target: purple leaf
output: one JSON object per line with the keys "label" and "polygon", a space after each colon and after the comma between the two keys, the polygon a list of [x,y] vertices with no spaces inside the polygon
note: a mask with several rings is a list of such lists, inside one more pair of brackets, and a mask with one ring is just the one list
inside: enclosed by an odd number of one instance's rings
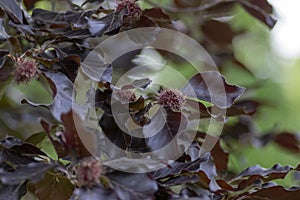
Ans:
{"label": "purple leaf", "polygon": [[189,97],[195,97],[201,100],[207,101],[214,104],[218,107],[223,109],[231,107],[234,102],[238,97],[242,95],[245,90],[245,88],[235,85],[231,85],[226,82],[223,76],[221,76],[218,72],[214,71],[210,71],[197,74],[190,79],[188,84],[181,90],[183,93]]}

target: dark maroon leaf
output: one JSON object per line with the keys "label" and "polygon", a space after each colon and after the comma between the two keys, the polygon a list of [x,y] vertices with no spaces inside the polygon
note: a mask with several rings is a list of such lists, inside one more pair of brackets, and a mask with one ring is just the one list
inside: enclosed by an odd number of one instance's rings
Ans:
{"label": "dark maroon leaf", "polygon": [[175,161],[167,167],[165,167],[159,170],[152,172],[151,175],[153,178],[154,179],[163,179],[169,176],[177,176],[183,173],[183,172],[190,173],[198,172],[201,168],[201,164],[208,162],[209,158],[209,154],[205,156],[197,159],[193,161],[191,161],[184,163],[179,162]]}
{"label": "dark maroon leaf", "polygon": [[85,128],[83,121],[80,118],[77,114],[73,112],[70,112],[66,114],[62,114],[61,118],[65,128],[63,135],[63,141],[67,150],[71,155],[73,159],[77,160],[81,158],[91,156],[93,152],[94,154],[96,151],[96,135]]}
{"label": "dark maroon leaf", "polygon": [[233,85],[228,84],[225,80],[223,76],[221,76],[218,72],[214,71],[210,71],[206,72],[200,73],[194,76],[190,79],[188,84],[181,90],[184,94],[190,97],[197,97],[198,99],[210,102],[214,104],[220,108],[227,108],[231,107],[233,103],[238,97],[242,95],[245,90],[245,88],[239,86]]}
{"label": "dark maroon leaf", "polygon": [[159,184],[160,186],[165,187],[169,187],[176,186],[184,184],[190,184],[195,183],[199,181],[199,177],[196,173],[194,174],[187,174],[181,175],[160,181]]}
{"label": "dark maroon leaf", "polygon": [[91,200],[108,199],[118,199],[116,193],[112,190],[106,189],[102,187],[98,186],[100,187],[95,187],[90,189],[80,188],[76,188],[73,193],[72,198],[71,196],[70,200]]}
{"label": "dark maroon leaf", "polygon": [[108,25],[107,22],[106,23],[103,19],[101,20],[94,20],[88,19],[88,24],[90,33],[94,36],[102,36],[104,34],[106,29]]}
{"label": "dark maroon leaf", "polygon": [[244,100],[236,103],[231,107],[226,110],[226,116],[230,116],[245,115],[252,115],[256,113],[257,108],[260,104],[259,102],[251,100]]}
{"label": "dark maroon leaf", "polygon": [[131,85],[135,88],[140,88],[145,89],[152,81],[148,78],[143,78],[145,79],[141,79],[133,81]]}
{"label": "dark maroon leaf", "polygon": [[298,187],[287,189],[281,186],[271,186],[273,187],[264,188],[243,197],[243,199],[248,200],[253,200],[257,199],[257,200],[261,199],[272,200],[281,200],[285,199],[292,200],[298,200],[300,195],[300,188]]}
{"label": "dark maroon leaf", "polygon": [[193,197],[197,197],[197,193],[194,191],[188,188],[184,188],[180,191],[180,195],[184,198]]}
{"label": "dark maroon leaf", "polygon": [[[110,115],[112,115],[111,110],[111,99],[112,91],[113,90],[109,89],[102,91],[98,89],[95,91],[95,95],[94,96],[93,91],[91,91],[88,93],[89,99],[90,97],[89,102],[93,103],[94,101],[96,109],[97,108],[101,108],[102,110]],[[95,99],[90,99],[93,98]]]}
{"label": "dark maroon leaf", "polygon": [[120,148],[128,151],[132,151],[145,152],[149,151],[149,149],[145,144],[144,138],[140,138],[129,135],[128,132],[132,132],[133,136],[134,134],[143,135],[141,127],[133,130],[130,130],[130,128],[127,122],[131,119],[131,117],[127,115],[127,113],[128,107],[122,107],[122,111],[120,106],[118,110],[120,112],[119,113],[113,116],[108,114],[108,113],[103,114],[99,122],[100,127],[102,128],[103,132],[107,138],[108,139],[115,145]]}
{"label": "dark maroon leaf", "polygon": [[54,12],[52,11],[41,9],[37,8],[39,9],[34,9],[32,12],[32,18],[37,21],[35,22],[44,23],[48,23],[50,24],[55,22],[58,23],[67,24],[67,22],[65,18],[65,13]]}
{"label": "dark maroon leaf", "polygon": [[1,140],[0,143],[0,145],[4,146],[5,148],[18,153],[20,154],[24,154],[34,156],[40,155],[45,156],[47,155],[37,147],[29,143],[22,142],[20,139],[13,137],[6,137],[6,138]]}
{"label": "dark maroon leaf", "polygon": [[[202,141],[205,137],[205,142],[208,143],[215,143],[215,144],[210,153],[214,160],[215,165],[217,170],[223,171],[227,170],[227,167],[229,159],[229,153],[227,152],[221,147],[220,140],[214,136],[208,135],[202,132],[198,132],[196,136],[202,138]],[[200,145],[202,145],[201,143]]]}
{"label": "dark maroon leaf", "polygon": [[0,165],[2,169],[5,169],[10,170],[16,167],[16,166],[20,166],[25,165],[32,162],[36,162],[35,158],[31,156],[25,156],[27,155],[17,153],[12,151],[6,150],[2,150],[0,153]]}
{"label": "dark maroon leaf", "polygon": [[120,12],[112,12],[101,18],[96,20],[88,19],[88,26],[90,33],[94,36],[103,36],[103,34],[108,34],[117,30],[122,26],[122,17],[124,14],[125,10],[124,10]]}
{"label": "dark maroon leaf", "polygon": [[227,167],[229,159],[229,153],[227,152],[221,147],[220,142],[221,141],[218,141],[213,148],[211,152],[212,156],[214,159],[214,160],[217,170],[223,170],[223,171],[227,170]]}
{"label": "dark maroon leaf", "polygon": [[0,70],[2,68],[5,63],[6,59],[6,56],[10,53],[6,50],[0,50]]}
{"label": "dark maroon leaf", "polygon": [[52,90],[53,94],[53,100],[51,104],[40,104],[34,103],[28,100],[24,99],[22,101],[23,104],[26,103],[32,106],[37,107],[44,107],[49,108],[53,116],[54,116],[56,120],[61,121],[61,116],[63,113],[67,113],[72,110],[71,109],[72,105],[73,83],[63,74],[59,72],[55,72],[47,71],[49,72],[44,72],[44,74],[48,81]]}
{"label": "dark maroon leaf", "polygon": [[8,40],[11,46],[14,53],[20,53],[22,52],[20,40],[16,37],[10,37]]}
{"label": "dark maroon leaf", "polygon": [[29,163],[37,162],[35,158],[39,157],[40,156],[45,156],[47,155],[38,148],[28,143],[23,143],[20,139],[13,137],[10,136],[5,138],[0,141],[0,167],[5,170],[11,170],[11,168],[16,168],[17,166],[21,166],[26,165]]}
{"label": "dark maroon leaf", "polygon": [[41,63],[40,68],[47,70],[52,69],[56,69],[61,72],[65,75],[71,80],[74,81],[75,78],[77,74],[78,69],[81,63],[81,59],[83,61],[89,52],[86,47],[81,47],[80,45],[72,44],[67,43],[67,45],[62,45],[58,44],[54,46],[54,49],[48,50],[45,52],[33,53],[32,57],[37,60]]}
{"label": "dark maroon leaf", "polygon": [[226,141],[229,140],[233,139],[242,141],[243,140],[251,138],[255,137],[254,136],[254,125],[252,119],[247,116],[241,116],[243,117],[239,117],[238,122],[237,122],[233,124],[225,124],[224,128],[222,132],[221,138]]}
{"label": "dark maroon leaf", "polygon": [[[217,175],[215,166],[211,157],[209,153],[203,156],[203,157],[191,162],[181,163],[176,162],[171,165],[171,167],[164,168],[153,173],[157,177],[161,176],[159,182],[160,185],[166,187],[177,185],[184,183],[194,183],[198,185],[203,188],[209,188],[214,191],[218,190],[220,188],[217,184],[214,179]],[[173,167],[172,169],[172,165],[174,165]]]}
{"label": "dark maroon leaf", "polygon": [[35,193],[39,199],[48,200],[53,200],[54,198],[58,200],[69,200],[72,195],[74,188],[74,187],[71,183],[66,177],[61,174],[54,172],[50,172],[45,174],[44,178],[35,184],[34,183]]}
{"label": "dark maroon leaf", "polygon": [[274,175],[288,172],[292,168],[289,166],[285,166],[275,165],[270,169],[265,169],[259,166],[260,165],[256,165],[251,167],[250,167],[245,170],[238,175],[241,177],[242,177],[254,175],[260,175],[265,177],[268,176],[270,178]]}
{"label": "dark maroon leaf", "polygon": [[24,20],[23,12],[16,0],[1,0],[0,2],[0,6],[11,18],[14,22],[21,24],[23,24]]}
{"label": "dark maroon leaf", "polygon": [[107,174],[107,176],[110,180],[110,186],[115,192],[120,200],[125,200],[130,199],[134,200],[147,199],[153,199],[154,195],[158,188],[156,181],[155,181],[151,178],[150,178],[148,174],[136,173],[138,174],[132,174],[121,172],[114,172],[116,173]]}
{"label": "dark maroon leaf", "polygon": [[59,65],[61,65],[61,69],[58,70],[63,73],[65,75],[73,82],[75,81],[77,74],[79,68],[81,64],[81,60],[79,56],[75,55],[68,55],[59,60]]}
{"label": "dark maroon leaf", "polygon": [[120,148],[125,150],[128,147],[130,138],[128,138],[128,136],[125,132],[121,130],[117,123],[115,121],[113,116],[110,116],[105,113],[101,118],[99,122],[99,124],[107,138],[115,145]]}
{"label": "dark maroon leaf", "polygon": [[43,178],[46,171],[54,167],[52,164],[45,163],[41,162],[36,162],[32,163],[28,163],[27,165],[23,166],[20,167],[13,171],[3,171],[3,169],[0,173],[0,179],[2,183],[9,185],[16,185],[28,180],[35,182],[39,181]]}
{"label": "dark maroon leaf", "polygon": [[189,199],[207,200],[217,200],[219,199],[218,195],[213,194],[211,191],[198,187],[199,188],[193,187],[186,187],[188,188],[184,188],[181,190],[179,195],[173,195],[173,198],[170,199],[174,200]]}
{"label": "dark maroon leaf", "polygon": [[68,153],[66,149],[62,142],[62,141],[57,140],[56,138],[55,140],[51,134],[51,128],[50,124],[42,119],[41,121],[40,119],[40,123],[42,127],[52,144],[59,158],[67,157]]}
{"label": "dark maroon leaf", "polygon": [[81,5],[82,8],[85,4],[90,3],[97,3],[98,5],[104,2],[104,0],[88,0],[84,1]]}
{"label": "dark maroon leaf", "polygon": [[69,23],[73,24],[74,28],[85,28],[87,25],[87,18],[90,18],[91,16],[94,12],[93,10],[88,10],[83,12],[73,11],[67,11],[64,15],[64,19]]}
{"label": "dark maroon leaf", "polygon": [[[265,24],[270,28],[272,28],[275,26],[276,22],[276,20],[269,14],[271,13],[266,12],[263,8],[258,5],[255,4],[255,1],[244,1],[240,0],[241,5],[244,7],[247,12]],[[263,0],[261,0],[265,2],[267,1]],[[266,10],[268,11],[268,9]]]}
{"label": "dark maroon leaf", "polygon": [[212,20],[205,21],[201,28],[203,32],[206,36],[207,37],[219,45],[223,45],[230,44],[232,40],[236,33],[232,30],[229,24],[215,20],[211,19]]}
{"label": "dark maroon leaf", "polygon": [[[145,138],[146,142],[146,143],[149,148],[153,151],[159,150],[167,145],[172,145],[172,149],[174,154],[176,154],[176,152],[180,152],[182,147],[178,146],[176,139],[176,137],[184,132],[187,127],[187,121],[185,117],[179,112],[174,112],[169,109],[164,110],[163,108],[160,108],[158,112],[152,117],[151,122],[143,127],[143,133],[149,136],[154,135],[154,136]],[[161,123],[163,123],[163,127],[160,127]]]}
{"label": "dark maroon leaf", "polygon": [[31,25],[23,24],[17,24],[11,21],[9,21],[8,25],[15,28],[17,31],[18,32],[24,35],[39,35],[39,33],[36,33],[34,29]]}
{"label": "dark maroon leaf", "polygon": [[[157,27],[158,25],[155,21],[150,18],[146,16],[144,16],[142,15],[139,20],[139,21],[134,24],[134,28],[145,27]],[[150,39],[147,37],[135,36],[137,37],[132,36],[129,32],[128,35],[129,35],[131,40],[136,42],[136,41],[140,42],[144,40],[151,40],[151,37]]]}
{"label": "dark maroon leaf", "polygon": [[189,116],[189,119],[207,118],[214,117],[209,111],[207,107],[202,103],[198,101],[191,99],[187,99],[185,103],[186,107],[187,106],[189,107],[187,108],[189,112],[194,111],[196,111],[197,112]]}
{"label": "dark maroon leaf", "polygon": [[231,185],[224,180],[223,179],[221,180],[216,180],[217,183],[220,187],[221,188],[226,191],[235,191],[236,189]]}
{"label": "dark maroon leaf", "polygon": [[259,7],[265,11],[266,12],[270,14],[273,12],[273,6],[266,0],[249,0],[250,3]]}
{"label": "dark maroon leaf", "polygon": [[[137,119],[142,118],[147,116],[145,116],[149,111],[149,110],[152,106],[152,104],[148,104],[145,108],[145,99],[141,96],[140,98],[135,101],[130,103],[129,106],[131,112],[138,112],[132,116],[133,120],[139,124],[140,120]],[[146,124],[140,125],[143,126],[148,123],[144,123]]]}
{"label": "dark maroon leaf", "polygon": [[88,19],[88,24],[90,33],[94,36],[99,36],[103,35],[107,26],[107,23],[106,22],[101,20],[102,21],[98,20],[92,20]]}
{"label": "dark maroon leaf", "polygon": [[64,13],[60,12],[56,12],[40,9],[34,9],[32,15],[34,22],[39,25],[37,30],[46,33],[48,37],[44,39],[48,40],[52,38],[56,39],[60,38],[62,40],[83,39],[91,36],[91,35],[88,29],[88,20],[95,11],[77,12],[79,11],[68,11]]}
{"label": "dark maroon leaf", "polygon": [[155,7],[150,9],[146,9],[143,11],[143,15],[146,16],[152,20],[159,24],[164,23],[171,23],[171,19],[170,18],[161,8]]}
{"label": "dark maroon leaf", "polygon": [[217,18],[225,16],[229,16],[232,15],[232,11],[235,5],[236,5],[236,1],[235,0],[231,1],[232,0],[228,0],[226,1],[219,1],[219,3],[204,10],[203,12],[205,13],[205,17],[210,18]]}
{"label": "dark maroon leaf", "polygon": [[70,27],[64,30],[60,33],[58,33],[59,37],[61,37],[61,40],[82,40],[88,37],[90,37],[90,33],[88,29],[76,29],[74,30]]}
{"label": "dark maroon leaf", "polygon": [[292,169],[292,167],[288,166],[282,166],[278,164],[277,164],[272,167],[273,168],[267,169],[262,168],[258,165],[256,165],[248,168],[239,174],[239,175],[236,179],[237,184],[239,189],[243,189],[256,183],[261,181],[266,182],[276,179],[283,179]]}
{"label": "dark maroon leaf", "polygon": [[287,133],[289,132],[285,132],[277,134],[276,134],[273,139],[275,143],[276,143],[280,146],[284,148],[293,152],[298,153],[300,152],[300,136],[297,134]]}
{"label": "dark maroon leaf", "polygon": [[86,58],[83,64],[82,71],[91,79],[98,82],[110,82],[112,81],[112,77],[113,69],[111,64],[104,63],[104,59],[99,53],[95,52],[91,52]]}
{"label": "dark maroon leaf", "polygon": [[217,0],[213,1],[209,0],[192,0],[188,1],[184,0],[174,0],[175,7],[171,6],[165,6],[165,7],[159,4],[157,4],[151,1],[147,0],[148,3],[149,1],[152,5],[156,6],[161,7],[166,11],[173,13],[178,13],[201,12],[205,13],[209,12],[213,12],[213,13],[217,12],[222,13],[222,11],[226,11],[228,10],[228,6],[229,4],[231,8],[236,1],[237,0]]}
{"label": "dark maroon leaf", "polygon": [[8,56],[9,52],[5,50],[0,50],[0,100],[1,100],[3,95],[7,88],[10,84],[12,80],[11,71],[12,73],[14,63],[13,63],[12,59]]}
{"label": "dark maroon leaf", "polygon": [[38,0],[23,0],[23,3],[27,10],[30,10],[34,8],[36,2],[40,1]]}
{"label": "dark maroon leaf", "polygon": [[90,50],[91,46],[87,44],[86,45],[82,45],[77,43],[73,43],[72,41],[69,41],[68,45],[61,45],[57,44],[55,48],[61,52],[63,52],[63,56],[68,55],[76,55],[80,57],[80,61],[83,61],[87,56],[90,52]]}
{"label": "dark maroon leaf", "polygon": [[23,195],[25,195],[26,191],[26,183],[21,183],[23,184],[15,185],[8,185],[0,184],[0,199],[11,200],[20,200]]}
{"label": "dark maroon leaf", "polygon": [[[5,29],[4,22],[4,20],[0,18],[0,40],[5,40],[9,38],[11,36],[9,35],[8,35]],[[1,61],[3,54],[2,56],[0,52],[0,69],[1,67]]]}
{"label": "dark maroon leaf", "polygon": [[173,0],[175,5],[180,8],[194,7],[199,6],[202,4],[203,0],[192,0],[188,1],[184,0]]}

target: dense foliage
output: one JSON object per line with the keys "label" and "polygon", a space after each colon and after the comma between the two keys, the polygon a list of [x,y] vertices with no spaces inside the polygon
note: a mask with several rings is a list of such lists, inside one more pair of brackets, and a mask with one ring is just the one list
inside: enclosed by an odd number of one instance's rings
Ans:
{"label": "dense foliage", "polygon": [[[89,90],[86,95],[89,102],[93,102],[99,114],[98,127],[112,143],[127,152],[149,152],[159,150],[173,140],[178,131],[189,132],[188,123],[200,119],[210,119],[225,122],[221,137],[206,134],[205,127],[197,129],[189,150],[182,153],[181,144],[176,143],[171,154],[182,154],[173,163],[168,160],[160,160],[165,167],[148,173],[129,173],[131,165],[126,164],[126,156],[117,158],[124,162],[123,171],[106,166],[104,156],[110,151],[109,146],[96,153],[94,147],[102,143],[95,139],[100,133],[98,129],[87,128],[80,112],[72,107],[74,83],[83,61],[101,40],[124,31],[140,27],[166,28],[182,32],[192,37],[205,47],[217,65],[220,72],[233,65],[253,76],[248,68],[236,59],[232,51],[232,42],[235,37],[244,34],[244,30],[234,30],[229,24],[228,17],[232,17],[237,9],[241,9],[271,29],[277,23],[272,16],[272,6],[265,0],[188,0],[174,0],[160,5],[150,0],[138,2],[131,0],[112,1],[88,0],[79,5],[71,1],[52,1],[52,10],[34,8],[39,0],[0,0],[0,81],[1,117],[10,112],[6,122],[1,121],[4,127],[15,127],[13,131],[8,128],[1,128],[3,138],[0,142],[0,199],[15,200],[31,195],[43,200],[88,199],[209,199],[290,199],[299,199],[300,187],[286,188],[271,181],[283,178],[292,171],[299,171],[300,167],[282,166],[278,164],[269,169],[254,165],[236,174],[228,170],[228,160],[232,142],[264,145],[272,141],[288,150],[299,153],[299,140],[296,135],[287,132],[275,134],[269,133],[262,136],[253,130],[251,116],[265,103],[242,96],[246,88],[228,82],[219,72],[211,71],[188,74],[189,83],[181,88],[166,88],[160,85],[155,92],[146,90],[152,83],[151,77],[139,78],[118,88],[114,79],[134,67],[132,60],[142,54],[142,51],[130,52],[109,65],[94,89]],[[33,81],[37,82],[52,95],[51,102],[37,103],[34,99],[44,99],[37,93],[25,98],[17,105],[10,103],[5,90],[12,84],[34,87]],[[130,107],[127,122],[139,127],[136,134],[144,134],[144,130],[158,132],[154,136],[145,138],[135,137],[126,133],[116,120],[114,115],[120,115]],[[225,103],[219,93],[210,91],[205,82],[206,79],[222,81],[225,91]],[[216,142],[210,153],[200,154],[204,139]],[[184,61],[171,54],[157,50],[162,57],[185,66]],[[165,120],[165,125],[159,130],[154,129],[161,120]],[[89,79],[96,80],[93,73],[83,72]],[[83,131],[89,148],[79,138]],[[196,95],[190,96],[188,89],[190,85]],[[112,110],[114,104],[118,104],[118,114]],[[43,129],[39,132],[31,132],[37,126]],[[157,107],[157,112],[152,115],[148,114]],[[227,124],[228,118],[235,118],[233,122]],[[57,11],[55,7],[64,8],[66,11]],[[218,109],[219,114],[211,112]],[[110,49],[119,48],[111,45]],[[142,8],[141,3],[146,6]]]}

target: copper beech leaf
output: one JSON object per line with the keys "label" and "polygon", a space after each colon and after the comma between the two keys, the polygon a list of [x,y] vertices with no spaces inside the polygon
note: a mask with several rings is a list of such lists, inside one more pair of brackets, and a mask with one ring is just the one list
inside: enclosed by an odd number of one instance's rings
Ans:
{"label": "copper beech leaf", "polygon": [[238,4],[242,5],[247,12],[254,17],[259,20],[270,28],[273,28],[276,23],[276,21],[271,14],[273,10],[272,6],[271,6],[267,0],[252,0],[248,1],[244,0],[217,0],[213,1],[209,0],[196,1],[192,1],[174,0],[175,5],[180,9],[174,8],[170,8],[169,11],[174,12],[204,12],[208,15],[210,14],[221,13],[222,11],[226,11],[227,7],[227,5],[231,5],[228,7],[231,8],[233,4],[240,3]]}
{"label": "copper beech leaf", "polygon": [[110,188],[112,188],[116,194],[118,198],[118,199],[123,200],[131,199],[132,200],[149,199],[153,199],[154,195],[158,188],[156,181],[151,178],[148,174],[142,173],[133,174],[121,172],[117,172],[109,174],[107,176],[110,180]]}
{"label": "copper beech leaf", "polygon": [[68,156],[68,150],[67,152],[66,148],[62,142],[58,138],[54,138],[51,134],[52,127],[51,126],[49,123],[42,119],[41,118],[40,123],[45,133],[49,139],[53,146],[55,150],[58,157],[61,158]]}
{"label": "copper beech leaf", "polygon": [[[0,42],[1,40],[5,40],[11,37],[9,36],[11,35],[8,35],[5,29],[4,22],[4,20],[0,18]],[[0,67],[1,69],[1,65],[2,55],[1,54],[3,53],[0,53]]]}
{"label": "copper beech leaf", "polygon": [[64,73],[47,71],[48,72],[44,72],[44,74],[49,84],[52,91],[53,99],[52,103],[50,104],[38,104],[25,99],[21,100],[23,104],[27,103],[28,104],[35,107],[44,107],[49,108],[52,114],[56,120],[61,121],[61,116],[63,113],[67,113],[71,111],[72,103],[73,84],[70,79],[66,78],[68,77],[63,74]]}
{"label": "copper beech leaf", "polygon": [[169,166],[165,168],[159,170],[155,172],[153,172],[153,176],[158,179],[159,185],[163,187],[169,187],[184,184],[182,183],[194,184],[198,187],[208,189],[212,191],[216,191],[220,189],[218,185],[215,180],[215,178],[217,175],[216,169],[212,158],[209,153],[204,155],[196,160],[192,161],[188,161],[184,163],[176,162],[173,163]]}
{"label": "copper beech leaf", "polygon": [[245,92],[245,88],[236,85],[232,85],[227,83],[222,75],[215,71],[209,71],[207,72],[199,73],[194,76],[190,79],[188,84],[181,90],[183,93],[189,97],[195,97],[201,100],[207,101],[214,104],[216,106],[223,109],[231,107],[235,100]]}
{"label": "copper beech leaf", "polygon": [[245,115],[252,115],[256,113],[257,109],[261,104],[260,102],[251,100],[242,100],[244,101],[239,101],[237,102],[231,107],[226,110],[226,116],[230,116]]}
{"label": "copper beech leaf", "polygon": [[4,10],[10,17],[14,22],[21,24],[23,24],[24,17],[23,12],[21,8],[19,3],[15,0],[1,0],[0,3],[0,8],[1,6]]}
{"label": "copper beech leaf", "polygon": [[[145,173],[138,173],[134,174],[116,171],[109,172],[105,175],[107,179],[107,187],[100,186],[87,189],[83,188],[79,188],[75,189],[73,195],[70,199],[97,199],[101,198],[106,199],[117,199],[124,200],[131,199],[135,200],[142,199],[153,199],[156,191],[158,190],[158,187],[156,181],[152,179],[150,175]],[[139,184],[142,182],[144,184]]]}
{"label": "copper beech leaf", "polygon": [[229,24],[216,20],[210,19],[212,20],[209,20],[205,21],[201,28],[204,34],[211,40],[219,45],[224,45],[229,44],[233,41],[232,40],[236,34],[231,28]]}
{"label": "copper beech leaf", "polygon": [[254,1],[249,1],[239,0],[239,2],[249,14],[256,18],[266,25],[270,28],[273,28],[275,25],[277,21],[271,16],[270,12],[272,9],[272,8],[268,2],[266,1],[268,0]]}
{"label": "copper beech leaf", "polygon": [[130,136],[123,131],[118,125],[113,116],[108,115],[105,112],[99,121],[99,125],[102,129],[107,138],[115,145],[120,148],[125,150],[126,149],[129,147],[130,140],[131,140]]}
{"label": "copper beech leaf", "polygon": [[[205,139],[205,142],[209,143],[210,141],[215,144],[211,151],[211,156],[213,157],[215,165],[217,170],[223,171],[227,170],[227,167],[229,159],[229,153],[224,150],[221,145],[220,139],[219,139],[214,136],[209,135],[202,132],[197,132],[197,137],[201,138],[202,140]],[[200,146],[202,145],[201,143]],[[199,146],[198,148],[200,148]],[[216,141],[218,142],[215,142]]]}
{"label": "copper beech leaf", "polygon": [[0,141],[0,145],[4,146],[7,149],[11,151],[13,151],[21,155],[21,154],[25,154],[28,156],[36,156],[40,155],[42,156],[46,156],[46,154],[37,147],[29,143],[21,141],[19,138],[9,136]]}
{"label": "copper beech leaf", "polygon": [[73,193],[72,198],[71,196],[70,200],[90,200],[109,199],[118,199],[116,194],[113,190],[105,189],[104,187],[100,187],[100,186],[98,187],[94,187],[90,189],[82,188],[76,188]]}
{"label": "copper beech leaf", "polygon": [[294,134],[286,132],[281,132],[283,133],[275,134],[274,133],[274,137],[273,141],[281,147],[296,153],[300,153],[300,138],[299,134]]}
{"label": "copper beech leaf", "polygon": [[244,196],[243,199],[246,200],[262,199],[275,200],[281,200],[285,199],[292,200],[298,200],[300,195],[300,188],[298,187],[289,188],[285,188],[282,186],[270,186],[272,187],[263,188],[257,191],[256,191]]}
{"label": "copper beech leaf", "polygon": [[0,173],[0,179],[2,183],[9,185],[14,185],[21,184],[22,182],[30,180],[31,181],[36,182],[42,179],[43,178],[46,171],[54,167],[54,165],[42,162],[34,162],[32,163],[28,163],[27,165],[18,167],[13,171],[7,171],[1,170]]}
{"label": "copper beech leaf", "polygon": [[238,189],[241,190],[256,183],[260,181],[263,182],[268,182],[272,180],[279,179],[283,179],[293,168],[289,166],[282,166],[278,164],[277,164],[272,167],[273,168],[267,169],[263,168],[258,165],[255,165],[248,168],[241,172],[231,183],[235,185],[237,185]]}
{"label": "copper beech leaf", "polygon": [[[10,84],[12,82],[12,78],[11,73],[13,69],[13,63],[11,59],[8,55],[9,55],[9,52],[5,50],[0,50],[0,101],[2,97],[7,88]],[[1,40],[1,35],[0,38]],[[1,27],[1,23],[0,25]]]}
{"label": "copper beech leaf", "polygon": [[13,185],[8,185],[0,184],[0,199],[11,200],[20,200],[23,195],[25,195],[26,191],[26,183],[21,183],[23,184]]}
{"label": "copper beech leaf", "polygon": [[72,158],[76,160],[81,158],[90,156],[94,153],[96,152],[96,143],[97,139],[95,133],[94,133],[86,128],[83,121],[79,116],[79,115],[73,112],[69,112],[61,116],[65,129],[63,133],[63,138],[62,138],[67,151],[68,151]]}
{"label": "copper beech leaf", "polygon": [[[143,132],[146,137],[146,143],[149,148],[153,151],[159,150],[167,145],[171,145],[168,147],[171,148],[174,154],[180,151],[180,147],[177,141],[178,139],[177,137],[183,133],[187,127],[187,120],[185,116],[179,112],[174,112],[169,109],[160,108],[156,114],[152,117],[151,122],[143,127]],[[165,153],[171,153],[170,151]]]}
{"label": "copper beech leaf", "polygon": [[39,199],[48,200],[54,200],[52,199],[61,200],[69,200],[72,194],[74,189],[74,185],[64,176],[61,174],[57,173],[53,171],[54,172],[49,172],[45,174],[44,178],[35,184],[34,183],[35,193]]}
{"label": "copper beech leaf", "polygon": [[36,2],[40,1],[38,0],[23,0],[24,5],[28,11],[29,10],[30,10],[34,8]]}
{"label": "copper beech leaf", "polygon": [[[184,163],[175,161],[166,167],[153,172],[151,174],[154,179],[164,179],[168,177],[176,176],[180,176],[183,172],[189,173],[191,174],[197,172],[201,170],[201,165],[202,165],[206,162],[209,162],[210,156],[209,154],[206,155],[193,161],[185,162]],[[202,168],[204,172],[205,170],[209,174],[213,174],[214,176],[216,172],[208,172],[208,171],[213,170],[214,170],[214,167],[212,166],[209,168],[205,168],[207,169]]]}

